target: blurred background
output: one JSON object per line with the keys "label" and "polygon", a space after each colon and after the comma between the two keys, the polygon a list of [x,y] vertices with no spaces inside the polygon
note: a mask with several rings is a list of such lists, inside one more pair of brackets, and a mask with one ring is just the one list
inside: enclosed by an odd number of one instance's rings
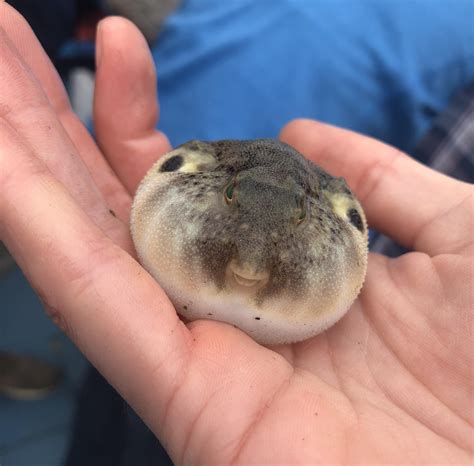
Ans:
{"label": "blurred background", "polygon": [[[455,97],[474,81],[474,3],[470,0],[258,0],[134,0],[10,0],[11,4],[26,17],[63,79],[75,110],[90,129],[94,74],[94,38],[97,21],[110,14],[119,14],[133,20],[148,39],[158,70],[161,119],[159,126],[175,145],[194,139],[276,137],[283,124],[296,117],[314,118],[376,137],[412,154],[425,163],[431,164],[430,152],[419,150],[419,141],[429,128],[436,124]],[[0,466],[138,466],[171,464],[161,446],[125,403],[45,315],[40,302],[0,242]],[[472,182],[474,153],[469,155],[456,175]],[[372,232],[372,244],[384,239]],[[461,97],[461,104],[469,105],[468,97]],[[468,124],[472,135],[472,107]]]}

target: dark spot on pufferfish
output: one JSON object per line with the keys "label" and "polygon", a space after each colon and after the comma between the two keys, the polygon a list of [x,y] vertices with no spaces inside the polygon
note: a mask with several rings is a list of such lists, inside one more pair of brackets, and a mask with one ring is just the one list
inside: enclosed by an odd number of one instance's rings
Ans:
{"label": "dark spot on pufferfish", "polygon": [[364,228],[362,220],[360,215],[356,209],[350,209],[347,213],[348,218],[352,225],[356,227],[359,231],[363,232]]}
{"label": "dark spot on pufferfish", "polygon": [[160,168],[160,172],[170,172],[178,170],[182,165],[183,163],[183,157],[180,155],[175,155],[167,160]]}

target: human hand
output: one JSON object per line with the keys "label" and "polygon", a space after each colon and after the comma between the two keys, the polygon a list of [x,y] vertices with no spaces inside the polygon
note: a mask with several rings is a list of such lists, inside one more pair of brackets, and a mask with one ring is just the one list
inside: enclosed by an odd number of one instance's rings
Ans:
{"label": "human hand", "polygon": [[[472,279],[472,187],[433,172],[384,144],[349,132],[307,121],[294,122],[285,128],[281,137],[331,172],[345,177],[363,204],[371,225],[418,251],[394,260],[371,254],[365,287],[346,317],[328,331],[306,342],[265,349],[229,324],[201,320],[184,326],[158,284],[133,260],[127,224],[131,193],[145,170],[168,147],[162,136],[154,131],[154,116],[141,117],[156,100],[146,47],[130,24],[113,18],[102,24],[104,39],[96,90],[99,142],[114,173],[67,106],[58,81],[31,34],[9,8],[0,4],[0,22],[19,50],[14,50],[4,36],[0,38],[0,82],[7,83],[0,99],[0,235],[43,300],[50,315],[125,398],[162,441],[176,464],[212,464],[417,463],[467,463],[472,457],[472,350],[470,342],[472,300],[469,284]],[[129,104],[136,110],[128,115]],[[90,167],[91,176],[80,160]]]}

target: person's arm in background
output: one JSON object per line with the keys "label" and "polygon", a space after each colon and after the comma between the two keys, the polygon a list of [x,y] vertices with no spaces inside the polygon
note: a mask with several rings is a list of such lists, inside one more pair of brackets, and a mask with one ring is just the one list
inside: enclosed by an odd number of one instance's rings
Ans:
{"label": "person's arm in background", "polygon": [[363,136],[307,121],[293,123],[283,131],[282,138],[334,173],[346,178],[363,203],[371,224],[416,251],[393,261],[379,255],[371,255],[365,288],[346,318],[327,332],[307,342],[270,349],[261,346],[233,327],[217,322],[199,321],[186,326],[181,322],[160,287],[134,260],[128,229],[128,216],[132,192],[150,163],[169,148],[166,139],[154,130],[156,116],[154,75],[145,42],[127,21],[112,19],[102,23],[99,39],[100,56],[96,91],[97,133],[108,162],[70,110],[61,84],[28,27],[8,6],[0,3],[0,25],[7,31],[0,36],[0,82],[8,84],[0,97],[0,236],[42,299],[49,314],[124,397],[162,441],[176,464],[286,463],[419,462],[468,463],[472,457],[472,397],[470,331],[473,307],[468,278],[472,275],[472,187],[425,168],[397,150]]}

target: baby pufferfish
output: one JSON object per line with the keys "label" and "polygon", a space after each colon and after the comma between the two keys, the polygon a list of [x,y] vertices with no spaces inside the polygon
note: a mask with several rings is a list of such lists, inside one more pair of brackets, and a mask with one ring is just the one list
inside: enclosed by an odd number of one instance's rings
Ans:
{"label": "baby pufferfish", "polygon": [[368,233],[363,210],[343,179],[331,176],[288,145],[273,139],[251,140],[191,141],[162,156],[151,168],[141,183],[134,198],[131,217],[132,237],[141,263],[161,285],[175,305],[177,312],[189,320],[212,319],[233,324],[262,344],[277,344],[301,341],[322,332],[343,316],[360,291],[366,274]]}

